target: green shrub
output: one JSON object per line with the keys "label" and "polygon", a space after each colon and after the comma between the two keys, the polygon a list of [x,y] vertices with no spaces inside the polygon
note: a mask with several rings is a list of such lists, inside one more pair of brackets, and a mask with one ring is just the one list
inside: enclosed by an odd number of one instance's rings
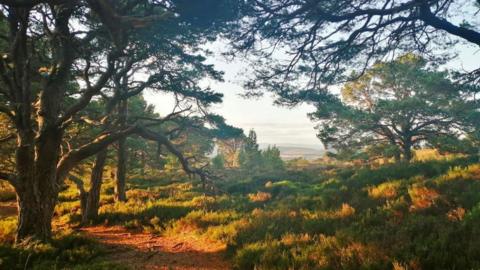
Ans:
{"label": "green shrub", "polygon": [[102,261],[99,257],[103,254],[103,250],[96,242],[76,235],[71,235],[56,239],[50,244],[31,243],[27,246],[18,247],[4,246],[0,246],[0,269],[22,270],[25,269],[41,270],[60,269],[96,269],[100,270],[115,269],[121,270],[127,268]]}

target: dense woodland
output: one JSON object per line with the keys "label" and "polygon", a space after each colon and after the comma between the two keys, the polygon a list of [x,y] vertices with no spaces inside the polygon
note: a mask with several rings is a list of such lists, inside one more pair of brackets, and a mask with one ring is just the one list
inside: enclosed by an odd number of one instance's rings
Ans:
{"label": "dense woodland", "polygon": [[[329,1],[313,0],[73,0],[0,0],[0,269],[450,269],[480,269],[480,66],[468,71],[453,64],[459,53],[473,48],[480,64],[480,2],[476,0]],[[224,45],[223,58],[248,63],[250,73],[240,78],[246,99],[272,94],[276,105],[293,109],[300,104],[311,104],[315,109],[308,114],[326,151],[324,158],[285,160],[275,145],[261,150],[255,130],[243,130],[212,110],[213,105],[220,104],[229,89],[210,89],[204,80],[222,82],[225,75],[209,62],[215,53],[209,50],[216,41]],[[148,92],[161,99],[166,93],[175,100],[170,113],[162,114],[144,96]]]}

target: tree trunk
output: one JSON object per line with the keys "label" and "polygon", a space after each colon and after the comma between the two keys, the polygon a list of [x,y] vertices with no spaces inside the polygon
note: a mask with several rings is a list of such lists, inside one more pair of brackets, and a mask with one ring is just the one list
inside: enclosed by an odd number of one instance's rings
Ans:
{"label": "tree trunk", "polygon": [[86,196],[86,200],[85,207],[82,213],[82,223],[86,223],[90,221],[94,220],[98,217],[98,213],[100,200],[100,193],[103,180],[103,174],[107,156],[108,150],[106,148],[97,154],[94,166],[93,165],[90,181],[90,188]]}
{"label": "tree trunk", "polygon": [[145,152],[141,151],[140,153],[141,165],[140,174],[141,174],[144,179],[145,177],[145,172],[146,164],[146,160],[145,156],[146,156]]}
{"label": "tree trunk", "polygon": [[394,159],[395,163],[397,163],[401,161],[401,153],[399,152],[394,154]]}
{"label": "tree trunk", "polygon": [[38,240],[44,242],[51,240],[51,224],[57,197],[54,191],[48,196],[38,194],[32,189],[27,190],[29,191],[19,192],[17,198],[19,210],[17,231],[16,238],[16,242],[19,243],[31,240]]}
{"label": "tree trunk", "polygon": [[[115,191],[116,197],[115,197],[117,201],[127,201],[126,192],[126,180],[127,160],[128,156],[126,142],[126,138],[123,138],[118,141],[117,164],[116,183],[116,187]],[[127,123],[127,115],[128,105],[126,100],[123,100],[119,105],[119,121],[121,128],[125,127]]]}
{"label": "tree trunk", "polygon": [[407,142],[402,146],[403,150],[403,161],[408,162],[410,162],[411,161],[413,157],[412,149],[412,144],[408,142]]}
{"label": "tree trunk", "polygon": [[89,192],[85,192],[83,189],[81,192],[80,190],[80,203],[81,215],[82,223],[84,224],[88,222],[87,218],[86,218],[88,214],[87,211],[87,203],[89,195]]}
{"label": "tree trunk", "polygon": [[119,201],[125,201],[127,200],[126,195],[126,176],[127,158],[126,139],[121,139],[118,143],[118,158],[116,178],[116,200]]}
{"label": "tree trunk", "polygon": [[33,138],[31,132],[19,132],[18,139],[18,145],[16,159],[18,176],[20,180],[19,185],[16,189],[19,210],[16,242],[19,243],[30,240],[38,240],[44,242],[51,240],[51,223],[60,188],[60,184],[58,180],[56,167],[59,159],[60,145],[63,133],[59,128],[44,125],[40,136]]}

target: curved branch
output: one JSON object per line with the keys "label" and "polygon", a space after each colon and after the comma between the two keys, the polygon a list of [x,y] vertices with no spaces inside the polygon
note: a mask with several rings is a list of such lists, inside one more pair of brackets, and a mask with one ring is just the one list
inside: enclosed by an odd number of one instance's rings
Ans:
{"label": "curved branch", "polygon": [[100,77],[94,86],[88,87],[84,94],[80,97],[76,103],[66,110],[64,114],[59,120],[58,124],[60,125],[64,123],[70,119],[74,115],[87,106],[90,102],[93,97],[98,94],[108,81],[113,74],[115,70],[114,60],[112,55],[109,55],[108,60],[108,65],[107,69]]}
{"label": "curved branch", "polygon": [[89,6],[98,16],[100,20],[106,27],[112,36],[113,40],[116,45],[121,47],[125,41],[125,32],[126,30],[142,28],[147,26],[156,21],[164,20],[169,18],[173,15],[169,12],[163,12],[162,14],[143,17],[140,18],[132,16],[125,16],[119,15],[108,1],[102,0],[86,0]]}
{"label": "curved branch", "polygon": [[160,144],[165,146],[169,152],[176,156],[181,164],[184,171],[188,174],[194,174],[198,175],[201,179],[204,184],[209,176],[208,172],[201,169],[195,168],[190,167],[189,161],[170,141],[167,137],[157,132],[152,131],[142,127],[139,127],[136,133],[140,136],[144,138],[149,140],[156,141]]}
{"label": "curved branch", "polygon": [[57,166],[57,179],[58,183],[62,183],[67,176],[71,169],[76,166],[79,162],[99,152],[106,147],[118,140],[129,135],[134,134],[138,130],[138,126],[132,126],[123,130],[113,133],[104,134],[95,139],[93,142],[84,145],[77,149],[72,150],[62,157],[59,162]]}
{"label": "curved branch", "polygon": [[422,5],[420,9],[420,17],[426,24],[431,26],[435,28],[443,30],[451,34],[459,37],[476,44],[480,46],[480,33],[476,31],[466,28],[457,26],[444,19],[438,17],[433,14],[430,9],[428,5]]}

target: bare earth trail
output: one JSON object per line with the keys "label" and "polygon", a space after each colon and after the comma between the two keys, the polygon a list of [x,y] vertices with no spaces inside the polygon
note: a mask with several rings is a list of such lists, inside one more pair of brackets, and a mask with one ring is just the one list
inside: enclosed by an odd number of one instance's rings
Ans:
{"label": "bare earth trail", "polygon": [[226,270],[231,269],[230,264],[224,259],[225,246],[217,243],[207,242],[187,233],[176,236],[157,236],[149,233],[128,231],[122,227],[118,226],[96,226],[83,228],[80,230],[88,237],[94,238],[105,246],[107,250],[106,258],[116,263],[127,266],[136,270],[144,269],[149,270],[165,269],[170,270],[200,270],[204,269],[221,270]]}
{"label": "bare earth trail", "polygon": [[[106,249],[106,259],[119,264],[127,266],[134,270],[207,270],[226,270],[231,269],[231,265],[224,257],[225,249],[225,245],[206,241],[197,238],[192,234],[187,233],[176,236],[157,236],[149,233],[141,232],[131,232],[120,226],[92,226],[78,229],[86,236],[95,239],[103,245]],[[0,202],[0,218],[4,218],[17,215],[17,209],[16,202]]]}

